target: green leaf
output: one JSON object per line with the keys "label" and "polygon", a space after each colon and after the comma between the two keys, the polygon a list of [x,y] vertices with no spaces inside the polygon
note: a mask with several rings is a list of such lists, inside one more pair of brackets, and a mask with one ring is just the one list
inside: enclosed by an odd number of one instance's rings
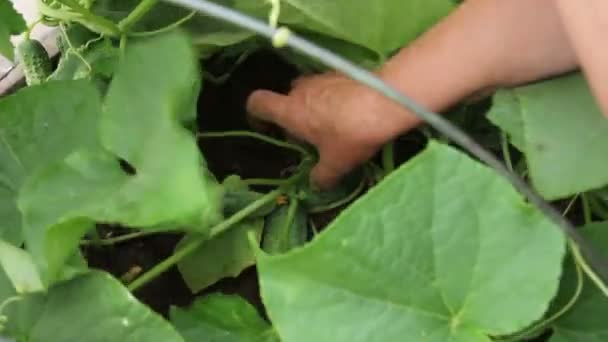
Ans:
{"label": "green leaf", "polygon": [[[584,280],[582,293],[573,307],[556,321],[553,327],[554,333],[549,342],[596,342],[608,340],[608,326],[605,319],[608,315],[608,299],[587,277]],[[584,227],[581,231],[588,241],[600,251],[608,252],[608,222],[590,224]],[[570,300],[576,286],[576,274],[573,266],[571,264],[566,267],[563,275],[559,294],[556,300],[556,307],[561,307]]]}
{"label": "green leaf", "polygon": [[[124,57],[110,86],[101,118],[100,133],[102,144],[106,151],[99,149],[82,150],[47,168],[30,181],[24,189],[19,203],[27,223],[27,246],[42,269],[43,279],[48,285],[56,279],[66,258],[74,252],[82,235],[97,222],[119,223],[124,226],[152,230],[186,230],[204,233],[209,226],[220,219],[220,188],[201,166],[203,162],[194,137],[183,125],[195,118],[199,84],[199,73],[189,41],[178,35],[167,35],[131,46]],[[134,175],[122,170],[117,159],[126,160],[134,169]],[[57,197],[58,192],[66,195]]]}
{"label": "green leaf", "polygon": [[518,331],[542,316],[556,292],[566,243],[560,231],[538,211],[523,200],[506,181],[492,171],[449,147],[432,142],[426,151],[390,175],[379,185],[346,210],[307,246],[279,256],[260,255],[257,260],[263,299],[272,322],[283,341],[468,341],[490,341],[489,335],[503,335]]}
{"label": "green leaf", "polygon": [[10,40],[11,35],[16,35],[26,30],[27,26],[23,18],[14,8],[10,0],[0,0],[0,54],[12,60],[14,57],[14,48]]}
{"label": "green leaf", "polygon": [[23,294],[40,291],[44,289],[38,270],[31,256],[24,250],[1,240],[0,241],[0,264],[16,290],[17,294]]}
{"label": "green leaf", "polygon": [[104,341],[149,341],[180,342],[184,341],[173,327],[159,315],[137,301],[129,291],[118,281],[107,274],[99,272],[93,272],[53,286],[46,294],[30,295],[9,307],[8,331],[10,336],[31,342],[56,341],[85,341],[89,342]]}
{"label": "green leaf", "polygon": [[245,30],[217,19],[205,16],[197,16],[189,21],[185,26],[186,30],[191,34],[193,43],[197,50],[201,58],[207,58],[224,48],[239,44],[254,38],[256,35],[250,31]]}
{"label": "green leaf", "polygon": [[315,0],[282,0],[281,22],[295,27],[317,32],[371,49],[386,57],[418,36],[442,17],[448,14],[455,6],[452,0],[385,0],[379,3],[373,3],[363,0],[345,0],[337,1]]}
{"label": "green leaf", "polygon": [[[489,116],[494,122],[509,133],[514,144],[523,151],[527,159],[533,184],[546,199],[557,199],[598,188],[608,184],[608,164],[603,162],[608,144],[608,122],[602,114],[581,74],[574,74],[556,79],[511,90],[504,90],[495,98],[493,113]],[[506,118],[509,114],[514,118]]]}
{"label": "green leaf", "polygon": [[524,125],[522,116],[520,112],[521,108],[518,97],[515,91],[502,89],[498,91],[493,98],[493,104],[487,115],[489,120],[506,132],[507,132],[510,142],[522,152],[525,148]]}
{"label": "green leaf", "polygon": [[[53,84],[49,84],[25,88],[13,95],[0,100],[0,212],[2,219],[0,223],[0,238],[15,245],[19,245],[23,241],[21,216],[16,206],[17,195],[26,179],[48,164],[61,159],[76,149],[96,144],[96,133],[101,101],[96,89],[86,82],[61,82]],[[59,192],[54,194],[53,199],[58,197]]]}
{"label": "green leaf", "polygon": [[[137,173],[134,180],[124,189],[125,195],[114,202],[116,210],[132,209],[124,220],[134,225],[145,226],[175,222],[200,232],[220,219],[220,188],[203,167],[204,163],[193,134],[182,126],[195,121],[197,113],[197,103],[200,87],[200,71],[189,41],[183,35],[172,34],[138,44],[128,51],[111,84],[105,105],[106,109],[101,121],[101,138],[105,147],[135,167]],[[145,200],[138,204],[133,203],[134,194]]]}
{"label": "green leaf", "polygon": [[181,334],[186,342],[278,342],[279,340],[271,326],[263,319],[259,315],[255,308],[246,301],[240,297],[220,294],[215,294],[197,299],[189,308],[183,309],[172,306],[170,314],[172,323]]}
{"label": "green leaf", "polygon": [[[178,268],[185,282],[193,293],[198,292],[214,284],[218,281],[227,277],[236,277],[245,269],[255,264],[255,252],[250,244],[249,235],[253,234],[259,243],[264,223],[262,219],[256,219],[243,222],[211,240],[206,241],[197,250],[181,260],[178,264]],[[178,249],[192,239],[199,237],[196,235],[188,235],[175,247]]]}

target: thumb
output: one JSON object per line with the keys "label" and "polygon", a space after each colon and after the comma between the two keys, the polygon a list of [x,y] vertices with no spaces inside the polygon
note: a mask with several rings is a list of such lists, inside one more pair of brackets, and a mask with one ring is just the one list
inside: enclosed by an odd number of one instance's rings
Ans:
{"label": "thumb", "polygon": [[343,176],[347,174],[351,169],[348,164],[342,163],[340,158],[331,158],[333,159],[326,158],[322,155],[320,160],[311,171],[311,183],[323,190],[328,190],[335,186]]}
{"label": "thumb", "polygon": [[289,99],[287,96],[267,90],[256,90],[248,97],[246,105],[248,111],[251,115],[264,121],[275,123],[281,126],[285,126],[289,113],[288,114],[289,104]]}

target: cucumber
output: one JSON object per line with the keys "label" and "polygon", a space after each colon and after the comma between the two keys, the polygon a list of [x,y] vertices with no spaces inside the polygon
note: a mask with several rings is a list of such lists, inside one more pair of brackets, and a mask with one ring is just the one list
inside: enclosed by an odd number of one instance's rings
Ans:
{"label": "cucumber", "polygon": [[42,44],[38,40],[26,39],[16,47],[16,57],[22,64],[26,80],[28,86],[40,84],[46,81],[46,79],[52,74],[52,64],[48,53]]}
{"label": "cucumber", "polygon": [[308,216],[304,207],[300,205],[298,199],[292,199],[292,202],[287,206],[282,206],[278,208],[266,218],[262,244],[262,248],[266,253],[273,254],[280,254],[285,253],[297,247],[304,245],[308,238],[308,229],[307,222]]}

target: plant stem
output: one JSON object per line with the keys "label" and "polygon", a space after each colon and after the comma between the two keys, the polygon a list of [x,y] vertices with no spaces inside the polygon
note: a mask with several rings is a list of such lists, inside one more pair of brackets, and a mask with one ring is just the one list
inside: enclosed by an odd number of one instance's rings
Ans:
{"label": "plant stem", "polygon": [[577,263],[583,271],[590,279],[603,294],[606,297],[608,297],[608,288],[601,278],[594,272],[581,254],[580,249],[576,245],[572,245],[572,254],[574,258]]}
{"label": "plant stem", "polygon": [[583,213],[585,224],[589,224],[592,223],[592,215],[589,203],[589,201],[586,194],[582,193],[580,197],[581,197],[581,201]]}
{"label": "plant stem", "polygon": [[261,134],[255,132],[245,131],[228,131],[224,132],[213,132],[197,133],[197,137],[203,139],[216,138],[239,137],[244,137],[256,139],[279,147],[292,150],[297,152],[306,157],[312,158],[312,155],[305,149],[297,145],[293,144],[283,141]]}
{"label": "plant stem", "polygon": [[576,194],[570,201],[562,214],[563,216],[567,216],[570,211],[572,208],[577,199],[579,198],[580,194]]}
{"label": "plant stem", "polygon": [[[281,235],[281,240],[279,241],[285,242],[290,241],[289,236],[299,205],[299,201],[297,196],[289,195],[290,201],[288,208],[286,216],[282,226]],[[279,247],[283,249],[283,246]]]}
{"label": "plant stem", "polygon": [[249,186],[279,186],[283,185],[288,181],[285,179],[267,179],[258,178],[254,178],[250,179],[246,179],[242,182]]}
{"label": "plant stem", "polygon": [[383,146],[382,153],[382,160],[383,166],[385,173],[385,175],[387,175],[395,170],[394,149],[394,142],[389,142]]}
{"label": "plant stem", "polygon": [[119,22],[118,27],[121,32],[126,32],[144,16],[160,1],[158,0],[142,0],[133,10],[128,16]]}
{"label": "plant stem", "polygon": [[132,240],[152,235],[159,234],[159,231],[140,231],[111,238],[88,240],[84,240],[79,243],[82,245],[95,245],[106,246],[123,243]]}
{"label": "plant stem", "polygon": [[509,146],[507,135],[505,132],[501,132],[501,147],[504,160],[508,170],[511,172],[515,171],[514,170],[511,156]]}
{"label": "plant stem", "polygon": [[608,220],[608,210],[605,206],[595,195],[591,194],[590,193],[590,197],[588,198],[590,205],[592,213],[598,216],[603,220]]}
{"label": "plant stem", "polygon": [[145,285],[150,281],[166,271],[181,261],[181,260],[195,251],[206,241],[210,240],[228,230],[233,226],[246,218],[258,209],[275,200],[283,192],[280,188],[268,193],[245,208],[224,221],[211,228],[208,234],[193,239],[178,249],[169,257],[161,262],[129,284],[128,289],[134,291]]}

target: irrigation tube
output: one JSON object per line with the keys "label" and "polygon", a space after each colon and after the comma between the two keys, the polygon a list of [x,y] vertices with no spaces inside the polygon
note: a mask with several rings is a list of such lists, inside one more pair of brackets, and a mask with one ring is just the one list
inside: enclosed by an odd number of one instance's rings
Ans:
{"label": "irrigation tube", "polygon": [[[591,266],[604,282],[608,281],[608,264],[600,259],[598,255],[576,230],[574,226],[532,189],[527,184],[523,179],[508,170],[496,157],[473,140],[468,134],[445,119],[440,115],[428,110],[387,84],[370,72],[327,50],[292,33],[287,36],[286,45],[320,62],[381,93],[410,111],[491,167],[508,181],[535,206],[561,228],[564,233],[576,244],[583,253]],[[167,2],[194,10],[252,31],[270,39],[274,39],[280,31],[259,20],[224,6],[216,4],[207,0],[164,0]]]}

